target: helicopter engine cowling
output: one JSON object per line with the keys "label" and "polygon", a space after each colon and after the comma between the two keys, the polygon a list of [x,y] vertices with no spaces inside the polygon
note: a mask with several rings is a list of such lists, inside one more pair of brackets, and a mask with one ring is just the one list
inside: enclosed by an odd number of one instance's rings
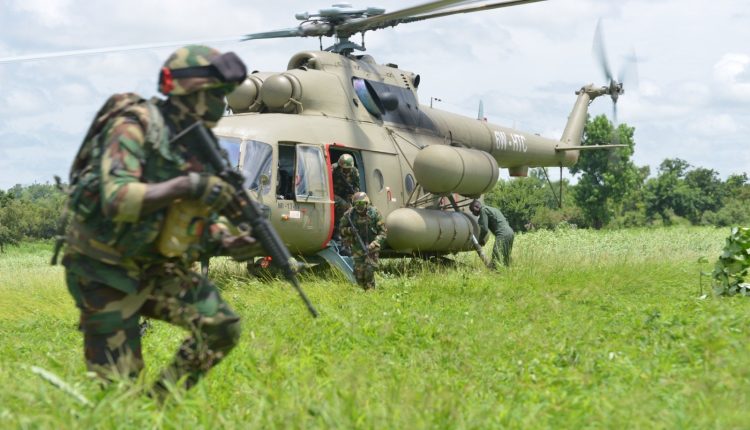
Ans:
{"label": "helicopter engine cowling", "polygon": [[492,189],[499,179],[499,170],[497,162],[491,155],[484,151],[441,145],[431,145],[422,149],[417,155],[414,162],[414,173],[417,180],[424,189],[431,193],[440,195],[454,193],[469,197],[476,197]]}
{"label": "helicopter engine cowling", "polygon": [[270,112],[281,113],[297,113],[301,109],[302,85],[298,77],[290,73],[280,73],[267,78],[260,89],[260,95],[263,102]]}
{"label": "helicopter engine cowling", "polygon": [[246,80],[230,93],[227,96],[227,102],[232,111],[237,113],[252,112],[259,111],[262,104],[260,97],[260,92],[265,76],[259,76],[257,73],[247,76]]}
{"label": "helicopter engine cowling", "polygon": [[385,222],[388,233],[387,238],[388,244],[392,249],[404,252],[455,252],[473,250],[471,238],[478,230],[475,220],[465,213],[432,209],[410,208],[399,208],[388,214]]}

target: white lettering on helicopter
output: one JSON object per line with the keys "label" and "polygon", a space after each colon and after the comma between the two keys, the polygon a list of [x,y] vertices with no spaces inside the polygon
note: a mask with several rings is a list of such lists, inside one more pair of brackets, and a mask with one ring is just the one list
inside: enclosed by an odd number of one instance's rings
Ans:
{"label": "white lettering on helicopter", "polygon": [[512,132],[509,139],[504,131],[494,131],[495,141],[495,146],[497,150],[508,150],[518,152],[527,152],[528,148],[526,144],[526,137]]}

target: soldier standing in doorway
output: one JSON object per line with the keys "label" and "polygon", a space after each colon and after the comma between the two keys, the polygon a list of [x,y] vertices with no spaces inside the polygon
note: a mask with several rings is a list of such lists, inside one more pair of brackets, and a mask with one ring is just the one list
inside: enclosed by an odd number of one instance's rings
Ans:
{"label": "soldier standing in doorway", "polygon": [[360,191],[359,183],[359,172],[354,166],[354,158],[349,154],[342,154],[333,168],[332,175],[334,194],[334,206],[335,214],[333,240],[337,241],[341,241],[340,222],[345,212],[351,208],[351,200],[353,195]]}

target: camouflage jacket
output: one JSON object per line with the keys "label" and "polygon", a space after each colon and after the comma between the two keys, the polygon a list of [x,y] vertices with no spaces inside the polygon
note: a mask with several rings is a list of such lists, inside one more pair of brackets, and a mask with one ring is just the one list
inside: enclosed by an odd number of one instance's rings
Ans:
{"label": "camouflage jacket", "polygon": [[513,232],[508,222],[499,209],[485,205],[480,210],[478,221],[479,229],[479,240],[486,242],[488,234],[491,231],[494,235],[502,234],[506,232]]}
{"label": "camouflage jacket", "polygon": [[335,163],[332,172],[333,188],[334,194],[347,200],[350,200],[353,194],[360,191],[359,183],[360,184],[359,172],[356,167],[349,169],[348,174],[345,171]]}
{"label": "camouflage jacket", "polygon": [[162,113],[163,102],[147,101],[132,93],[113,95],[98,112],[71,167],[68,207],[72,216],[67,232],[68,249],[108,264],[122,264],[126,261],[152,261],[166,258],[156,251],[154,242],[160,231],[167,208],[145,215],[140,214],[148,183],[162,182],[192,171],[210,171],[183,148],[170,145],[170,127],[176,124]]}
{"label": "camouflage jacket", "polygon": [[346,212],[341,220],[341,232],[343,240],[352,245],[353,256],[360,256],[365,254],[368,250],[362,250],[359,240],[356,236],[355,230],[366,246],[374,242],[379,250],[385,242],[387,231],[382,216],[375,206],[369,205],[365,214],[360,214],[355,208],[351,208]]}

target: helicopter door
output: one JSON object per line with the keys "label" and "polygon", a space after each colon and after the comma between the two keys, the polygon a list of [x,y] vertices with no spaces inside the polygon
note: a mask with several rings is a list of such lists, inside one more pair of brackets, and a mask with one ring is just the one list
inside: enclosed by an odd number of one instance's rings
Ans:
{"label": "helicopter door", "polygon": [[332,231],[333,212],[328,177],[328,166],[322,146],[305,144],[279,144],[278,149],[279,153],[277,179],[277,206],[281,213],[281,222],[275,226],[293,251],[301,253],[322,249],[326,244]]}

